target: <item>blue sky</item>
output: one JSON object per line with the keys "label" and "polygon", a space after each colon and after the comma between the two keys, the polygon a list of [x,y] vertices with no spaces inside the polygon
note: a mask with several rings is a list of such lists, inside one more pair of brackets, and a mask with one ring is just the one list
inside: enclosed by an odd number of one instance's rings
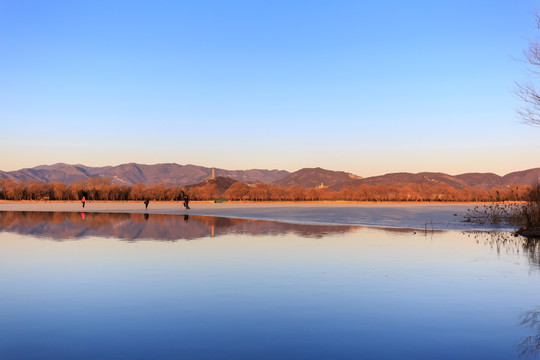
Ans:
{"label": "blue sky", "polygon": [[540,166],[540,129],[521,124],[515,113],[521,105],[513,93],[515,82],[531,78],[520,59],[529,39],[540,37],[534,18],[540,6],[536,1],[256,1],[0,1],[0,170],[10,170],[60,162],[99,166],[135,162],[150,164],[172,162],[232,169],[275,168],[292,171],[316,166],[368,176],[401,171],[438,171],[456,174],[467,172],[493,172],[501,174]]}

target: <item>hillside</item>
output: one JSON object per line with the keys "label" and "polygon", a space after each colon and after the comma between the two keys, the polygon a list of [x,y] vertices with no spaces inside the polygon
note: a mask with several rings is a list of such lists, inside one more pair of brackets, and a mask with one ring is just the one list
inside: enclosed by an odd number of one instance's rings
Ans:
{"label": "hillside", "polygon": [[[531,169],[514,172],[501,176],[491,173],[468,173],[456,175],[434,172],[409,173],[403,172],[363,178],[347,172],[327,170],[318,168],[306,168],[290,173],[283,170],[266,170],[262,169],[238,170],[215,169],[216,177],[221,177],[243,182],[248,184],[263,183],[278,185],[286,188],[292,185],[308,188],[316,187],[322,184],[337,191],[349,186],[370,185],[402,186],[406,184],[431,185],[438,184],[449,185],[456,189],[461,189],[469,187],[484,190],[494,188],[505,188],[515,185],[531,185],[540,180],[540,168]],[[70,184],[94,178],[110,178],[115,184],[132,185],[139,183],[150,185],[162,183],[168,186],[182,186],[198,184],[211,177],[212,168],[193,165],[181,165],[173,163],[149,165],[132,163],[115,166],[91,167],[79,164],[74,165],[60,163],[52,165],[43,165],[32,168],[8,172],[0,170],[0,179],[25,180],[36,181],[44,183],[59,182]]]}
{"label": "hillside", "polygon": [[424,172],[415,174],[411,173],[395,173],[372,177],[355,181],[350,185],[359,185],[363,184],[378,185],[396,185],[398,186],[408,184],[431,185],[438,183],[451,186],[457,189],[462,189],[467,187],[485,190],[493,188],[506,188],[515,185],[530,185],[540,180],[540,168],[536,168],[518,172],[511,173],[504,176],[500,176],[492,173],[467,173],[454,176],[442,173],[436,173]]}
{"label": "hillside", "polygon": [[296,185],[307,188],[311,188],[323,185],[337,190],[341,189],[344,185],[349,183],[354,180],[359,180],[361,177],[342,171],[334,171],[323,169],[319,167],[315,168],[305,168],[289,174],[283,178],[274,182],[275,185],[279,185],[283,187],[288,187],[294,185]]}
{"label": "hillside", "polygon": [[503,176],[503,181],[505,185],[520,184],[527,184],[529,185],[540,182],[540,168],[531,169],[515,172],[510,173]]}
{"label": "hillside", "polygon": [[222,194],[232,185],[238,181],[230,178],[222,177],[212,178],[206,179],[199,183],[187,186],[187,192],[193,193],[195,189],[206,187],[213,186],[214,191],[218,194]]}
{"label": "hillside", "polygon": [[[91,167],[79,164],[75,165],[59,163],[52,165],[43,165],[32,168],[8,172],[0,172],[0,177],[15,180],[31,180],[45,183],[58,182],[69,184],[94,178],[109,178],[115,183],[126,185],[133,185],[137,183],[143,183],[148,185],[163,183],[168,186],[182,186],[198,183],[210,177],[212,172],[211,168],[193,165],[181,165],[172,163],[149,165],[132,163],[115,166],[97,167]],[[264,182],[270,183],[289,174],[286,170],[263,170],[259,169],[247,170],[234,170],[216,169],[216,175],[230,178],[248,183]]]}
{"label": "hillside", "polygon": [[305,168],[289,174],[284,178],[274,182],[274,184],[288,187],[292,185],[296,185],[307,188],[312,188],[322,184],[336,190],[340,190],[348,186],[358,186],[364,184],[375,186],[379,185],[392,186],[403,186],[408,184],[427,185],[441,184],[450,186],[456,189],[473,188],[485,190],[493,188],[506,188],[515,185],[530,185],[536,182],[540,181],[540,168],[538,168],[515,172],[502,176],[491,173],[469,173],[452,176],[448,174],[435,172],[407,173],[408,172],[393,173],[377,176],[362,178],[349,173],[338,171],[332,171],[319,168]]}
{"label": "hillside", "polygon": [[376,185],[388,185],[386,186],[394,185],[417,184],[427,184],[431,185],[439,183],[444,183],[456,188],[461,188],[467,185],[449,174],[440,173],[422,172],[417,174],[409,173],[395,173],[366,178],[351,182],[347,185],[359,185],[363,184]]}

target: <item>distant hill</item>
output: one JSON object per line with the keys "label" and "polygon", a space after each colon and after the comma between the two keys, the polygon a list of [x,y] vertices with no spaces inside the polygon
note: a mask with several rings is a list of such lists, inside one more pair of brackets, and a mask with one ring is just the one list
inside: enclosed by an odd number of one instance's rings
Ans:
{"label": "distant hill", "polygon": [[515,172],[502,176],[491,173],[467,173],[454,176],[442,173],[436,173],[424,172],[415,174],[413,173],[394,173],[357,180],[350,183],[347,185],[359,185],[363,184],[378,185],[390,185],[421,184],[431,185],[440,183],[451,186],[457,189],[460,189],[468,187],[480,189],[500,188],[504,188],[516,185],[531,185],[540,181],[540,168],[536,168],[523,171]]}
{"label": "distant hill", "polygon": [[454,176],[457,180],[461,182],[463,186],[467,186],[482,189],[487,189],[497,187],[501,187],[503,183],[501,176],[491,173],[467,173]]}
{"label": "distant hill", "polygon": [[231,178],[221,177],[212,178],[206,179],[199,183],[187,186],[188,191],[192,190],[195,188],[200,188],[209,185],[215,185],[216,192],[219,194],[223,194],[230,186],[238,181]]}
{"label": "distant hill", "polygon": [[380,176],[370,177],[351,182],[347,185],[358,185],[362,184],[377,185],[394,185],[417,184],[429,184],[444,183],[457,188],[463,187],[466,185],[454,177],[450,175],[442,173],[438,173],[424,172],[415,174],[402,172],[404,173],[393,173]]}
{"label": "distant hill", "polygon": [[283,187],[288,187],[294,185],[298,185],[307,188],[312,188],[321,185],[327,186],[337,190],[354,180],[358,180],[362,178],[353,174],[341,171],[334,171],[323,169],[318,167],[316,168],[305,168],[289,174],[283,178],[274,182],[275,185],[279,185]]}
{"label": "distant hill", "polygon": [[540,168],[533,169],[525,170],[510,173],[502,177],[504,184],[508,185],[517,184],[526,184],[530,185],[535,183],[540,182]]}
{"label": "distant hill", "polygon": [[[456,175],[434,172],[409,173],[405,172],[389,174],[364,178],[347,172],[327,170],[318,168],[305,168],[291,173],[283,170],[265,170],[261,169],[243,170],[237,170],[215,169],[216,178],[228,178],[229,187],[235,181],[240,181],[248,184],[259,183],[275,184],[284,187],[295,185],[307,188],[312,188],[322,184],[336,190],[340,190],[345,187],[365,184],[374,185],[392,185],[401,186],[407,184],[431,185],[440,183],[459,189],[470,187],[480,189],[503,188],[515,185],[530,185],[540,181],[540,168],[531,169],[514,172],[501,176],[491,173],[468,173]],[[173,163],[149,165],[132,163],[115,166],[91,167],[79,164],[74,165],[59,163],[52,165],[43,165],[32,168],[6,172],[0,170],[0,179],[4,178],[16,180],[22,179],[43,182],[61,182],[69,184],[94,178],[109,178],[115,183],[130,185],[141,183],[149,185],[163,183],[168,186],[176,186],[197,185],[211,177],[212,168],[193,165],[181,165]],[[220,180],[219,187],[225,187],[225,180]]]}
{"label": "distant hill", "polygon": [[469,187],[480,189],[501,188],[509,187],[515,185],[530,185],[536,182],[540,181],[540,168],[532,169],[511,173],[504,176],[500,176],[492,173],[467,173],[454,176],[443,173],[431,172],[411,173],[403,172],[363,178],[352,174],[340,171],[334,171],[317,168],[305,168],[289,174],[283,178],[273,183],[285,187],[296,185],[307,188],[312,188],[322,184],[336,190],[340,190],[345,187],[366,184],[375,186],[379,185],[392,186],[390,185],[401,186],[409,184],[427,185],[442,184],[448,185],[458,189]]}
{"label": "distant hill", "polygon": [[[32,180],[43,182],[61,182],[69,184],[94,178],[109,178],[115,183],[130,185],[141,183],[149,185],[163,182],[169,186],[181,186],[198,183],[210,177],[212,172],[211,168],[193,165],[181,165],[173,163],[149,165],[132,163],[115,166],[97,167],[91,167],[79,164],[74,165],[59,163],[52,165],[43,165],[32,168],[8,172],[0,172],[0,178]],[[258,169],[248,170],[235,170],[215,169],[216,175],[230,178],[248,183],[254,183],[258,182],[271,183],[289,174],[289,172],[282,170],[262,170]]]}

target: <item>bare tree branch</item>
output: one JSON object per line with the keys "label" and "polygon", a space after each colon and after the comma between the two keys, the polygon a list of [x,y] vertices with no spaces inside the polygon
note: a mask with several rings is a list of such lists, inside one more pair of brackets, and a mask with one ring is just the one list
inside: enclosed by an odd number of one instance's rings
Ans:
{"label": "bare tree branch", "polygon": [[[522,109],[517,111],[518,115],[525,124],[540,127],[540,94],[532,82],[526,82],[524,83],[517,83],[515,93],[517,97],[523,101],[525,105]],[[524,52],[525,61],[529,66],[529,71],[535,76],[540,76],[540,43],[535,41],[529,41],[529,46]],[[539,31],[540,29],[540,15],[536,15],[536,26]]]}

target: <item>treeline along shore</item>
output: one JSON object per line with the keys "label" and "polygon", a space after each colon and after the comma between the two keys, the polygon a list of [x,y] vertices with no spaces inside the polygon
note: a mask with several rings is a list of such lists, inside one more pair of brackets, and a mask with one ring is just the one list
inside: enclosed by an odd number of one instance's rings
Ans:
{"label": "treeline along shore", "polygon": [[415,202],[482,202],[527,201],[535,186],[517,185],[505,188],[478,189],[465,187],[457,188],[443,183],[429,184],[375,185],[364,184],[356,186],[350,186],[337,190],[327,187],[306,188],[296,185],[286,187],[264,183],[248,184],[230,179],[217,177],[195,185],[185,186],[167,186],[163,183],[148,185],[140,183],[133,185],[124,185],[113,183],[109,178],[92,178],[86,181],[69,184],[59,182],[45,183],[23,180],[0,179],[0,200],[60,200],[64,201],[79,200],[84,196],[91,201],[135,201],[149,199],[156,201],[179,201],[184,191],[192,200],[266,201],[321,201],[325,200]]}

